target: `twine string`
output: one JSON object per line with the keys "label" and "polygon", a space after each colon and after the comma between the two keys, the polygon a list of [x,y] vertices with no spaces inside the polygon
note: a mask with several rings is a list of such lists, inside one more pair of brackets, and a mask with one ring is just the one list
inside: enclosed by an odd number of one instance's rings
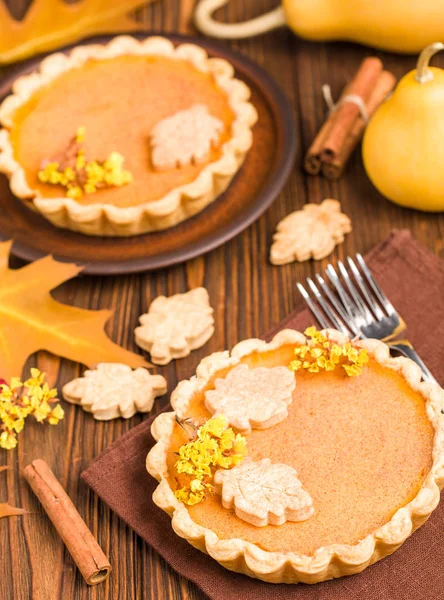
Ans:
{"label": "twine string", "polygon": [[348,94],[344,96],[336,103],[333,100],[331,89],[330,85],[324,84],[322,87],[323,96],[330,113],[337,111],[342,105],[346,103],[350,103],[354,104],[358,107],[361,116],[365,123],[367,124],[369,120],[369,117],[366,105],[362,97],[356,94]]}

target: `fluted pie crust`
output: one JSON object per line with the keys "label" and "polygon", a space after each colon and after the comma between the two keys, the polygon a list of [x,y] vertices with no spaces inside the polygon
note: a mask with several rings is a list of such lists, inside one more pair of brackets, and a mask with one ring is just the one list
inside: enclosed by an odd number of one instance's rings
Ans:
{"label": "fluted pie crust", "polygon": [[[167,38],[151,37],[141,41],[129,36],[118,36],[105,45],[96,44],[76,47],[68,54],[58,53],[52,54],[41,62],[38,71],[18,78],[14,83],[11,94],[0,104],[0,122],[3,128],[0,132],[0,171],[8,176],[12,192],[58,227],[65,228],[91,235],[118,236],[130,236],[171,227],[201,211],[226,189],[242,164],[253,141],[251,129],[257,119],[257,113],[253,105],[249,102],[250,90],[244,82],[234,78],[234,70],[231,64],[225,60],[217,58],[208,58],[207,53],[199,46],[192,44],[173,45]],[[220,143],[219,154],[215,160],[210,159],[200,171],[195,179],[170,190],[162,197],[132,206],[117,206],[112,203],[79,201],[65,197],[44,197],[40,188],[35,190],[27,180],[25,169],[16,159],[11,137],[15,125],[14,115],[34,94],[66,72],[81,68],[89,60],[104,60],[127,56],[150,57],[160,57],[189,63],[199,72],[212,75],[216,86],[227,100],[233,115],[233,120],[226,140]],[[73,123],[73,135],[75,129],[83,123]],[[131,183],[127,188],[127,193],[131,196]],[[119,150],[111,147],[109,151]]]}
{"label": "fluted pie crust", "polygon": [[[255,339],[246,340],[235,346],[231,352],[218,352],[204,359],[197,368],[196,376],[179,384],[171,397],[171,403],[175,411],[159,415],[152,424],[152,434],[157,442],[148,454],[146,464],[148,472],[160,482],[153,495],[154,503],[171,516],[173,530],[195,547],[208,554],[228,569],[272,583],[314,583],[360,572],[370,565],[394,552],[414,531],[424,523],[439,503],[440,491],[444,486],[444,392],[438,385],[421,382],[421,372],[418,366],[407,358],[391,358],[388,346],[378,340],[364,340],[356,343],[367,350],[371,360],[385,368],[396,371],[413,391],[424,399],[426,416],[424,420],[429,422],[433,432],[431,466],[414,497],[394,513],[390,520],[354,544],[331,544],[320,547],[308,555],[288,551],[282,552],[264,550],[257,545],[239,538],[220,539],[214,531],[195,522],[185,504],[177,500],[169,481],[168,453],[175,425],[175,416],[186,417],[193,397],[202,392],[213,379],[215,374],[231,368],[247,357],[260,353],[268,353],[290,345],[296,346],[305,343],[305,336],[293,330],[284,330],[277,334],[270,343]],[[341,343],[346,340],[338,331],[328,330],[329,337]]]}

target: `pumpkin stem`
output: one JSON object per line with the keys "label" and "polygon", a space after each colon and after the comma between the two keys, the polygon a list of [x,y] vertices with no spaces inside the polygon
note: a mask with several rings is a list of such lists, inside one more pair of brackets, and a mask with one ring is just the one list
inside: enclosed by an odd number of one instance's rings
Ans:
{"label": "pumpkin stem", "polygon": [[440,42],[436,42],[426,47],[421,53],[418,60],[417,65],[417,70],[415,78],[419,83],[424,83],[433,79],[433,74],[429,68],[429,63],[432,57],[438,52],[444,49],[444,44]]}

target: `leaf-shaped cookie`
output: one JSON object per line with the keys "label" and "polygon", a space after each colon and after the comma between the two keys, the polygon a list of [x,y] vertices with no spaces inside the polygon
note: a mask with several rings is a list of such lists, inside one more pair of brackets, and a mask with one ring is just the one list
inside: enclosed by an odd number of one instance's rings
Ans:
{"label": "leaf-shaped cookie", "polygon": [[162,365],[168,364],[172,359],[188,356],[191,351],[204,345],[214,332],[214,325],[213,310],[210,306],[208,293],[205,288],[200,287],[182,294],[177,294],[170,297],[159,296],[151,304],[148,312],[140,317],[141,326],[135,329],[135,340],[140,347],[150,352],[152,362]]}
{"label": "leaf-shaped cookie", "polygon": [[311,517],[314,512],[313,503],[311,497],[303,488],[295,469],[285,464],[272,464],[270,459],[266,458],[258,462],[246,461],[230,470],[218,470],[214,477],[215,490],[222,498],[222,503],[225,508],[234,510],[238,517],[251,524],[260,527],[270,524],[275,525],[280,525],[287,521],[302,521]]}
{"label": "leaf-shaped cookie", "polygon": [[312,258],[319,260],[331,254],[336,245],[343,242],[345,234],[351,231],[351,221],[345,214],[341,213],[341,204],[335,200],[328,199],[319,204],[310,203],[303,206],[302,210],[291,213],[278,224],[271,248],[270,261],[276,265],[281,265],[296,261],[302,262]]}
{"label": "leaf-shaped cookie", "polygon": [[162,395],[166,392],[167,387],[165,378],[159,375],[151,375],[148,370],[141,368],[133,370],[127,365],[115,363],[100,363],[95,370],[87,370],[82,377],[73,380],[63,387],[63,395],[66,400],[80,405],[88,412],[92,412],[95,419],[102,420],[108,420],[119,417],[130,418],[137,412],[149,412],[153,405],[155,397]]}
{"label": "leaf-shaped cookie", "polygon": [[8,261],[11,242],[2,242],[0,248],[0,377],[9,382],[13,376],[21,376],[24,364],[29,355],[39,350],[44,349],[56,354],[91,367],[100,362],[120,362],[134,366],[149,366],[141,356],[134,354],[114,343],[105,334],[104,327],[111,314],[108,310],[95,311],[83,309],[62,304],[53,299],[49,291],[76,275],[84,268],[75,265],[56,261],[51,256],[47,256],[19,269],[13,270],[8,268]]}
{"label": "leaf-shaped cookie", "polygon": [[212,116],[205,105],[197,104],[189,108],[178,112],[173,115],[162,120],[153,127],[150,138],[151,144],[151,157],[154,168],[158,170],[165,170],[187,165],[193,163],[200,163],[207,159],[212,145],[218,142],[220,134],[224,128],[224,124],[219,119]]}
{"label": "leaf-shaped cookie", "polygon": [[230,425],[243,433],[247,433],[254,429],[264,429],[272,426],[284,420],[288,413],[287,407],[292,403],[292,395],[296,382],[293,372],[286,367],[278,367],[268,368],[262,367],[251,369],[245,363],[235,366],[224,379],[216,379],[214,383],[215,389],[205,391],[205,405],[211,414],[220,413],[224,414]]}

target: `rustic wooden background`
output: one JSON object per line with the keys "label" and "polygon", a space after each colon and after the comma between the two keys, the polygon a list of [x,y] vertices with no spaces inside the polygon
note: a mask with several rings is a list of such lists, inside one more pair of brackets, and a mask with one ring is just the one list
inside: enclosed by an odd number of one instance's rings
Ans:
{"label": "rustic wooden background", "polygon": [[[318,202],[327,197],[338,198],[353,222],[353,231],[335,252],[336,257],[367,251],[396,228],[409,228],[417,239],[444,258],[444,215],[433,215],[402,209],[383,199],[374,189],[364,173],[359,152],[355,153],[343,178],[336,183],[304,175],[300,168],[302,157],[322,122],[325,110],[320,93],[321,83],[329,82],[336,97],[369,49],[349,44],[326,44],[302,42],[285,29],[258,38],[227,44],[259,63],[272,74],[285,91],[293,106],[300,142],[294,171],[283,192],[264,216],[236,239],[211,253],[180,266],[150,274],[107,278],[93,277],[78,278],[57,289],[54,296],[61,301],[84,308],[116,308],[108,327],[109,335],[117,342],[137,352],[132,333],[140,315],[157,295],[178,293],[199,285],[207,286],[215,312],[216,333],[205,347],[157,371],[167,376],[170,392],[178,381],[191,375],[201,358],[212,352],[230,347],[243,338],[256,336],[277,323],[301,302],[295,287],[295,282],[322,270],[327,261],[272,267],[267,260],[272,233],[279,220],[308,201]],[[0,451],[0,464],[11,467],[0,475],[0,501],[27,508],[30,515],[0,520],[0,599],[5,600],[38,600],[195,599],[204,597],[196,587],[174,573],[167,564],[101,503],[78,477],[96,455],[145,417],[100,423],[78,408],[65,403],[66,418],[56,427],[28,424],[15,451]],[[110,558],[114,570],[107,582],[92,588],[86,586],[61,542],[21,475],[23,468],[38,456],[49,463]],[[189,33],[193,29],[188,22],[195,0],[158,0],[138,14],[148,30]],[[47,372],[51,381],[59,387],[82,372],[82,367],[42,352],[28,362]],[[219,13],[225,21],[241,20],[265,12],[277,4],[276,0],[232,0],[230,6]],[[387,67],[400,76],[415,65],[415,57],[401,57],[378,52]],[[8,0],[16,16],[22,16],[30,0]],[[156,411],[167,403],[165,397],[156,401]],[[443,55],[435,62],[444,66]]]}

